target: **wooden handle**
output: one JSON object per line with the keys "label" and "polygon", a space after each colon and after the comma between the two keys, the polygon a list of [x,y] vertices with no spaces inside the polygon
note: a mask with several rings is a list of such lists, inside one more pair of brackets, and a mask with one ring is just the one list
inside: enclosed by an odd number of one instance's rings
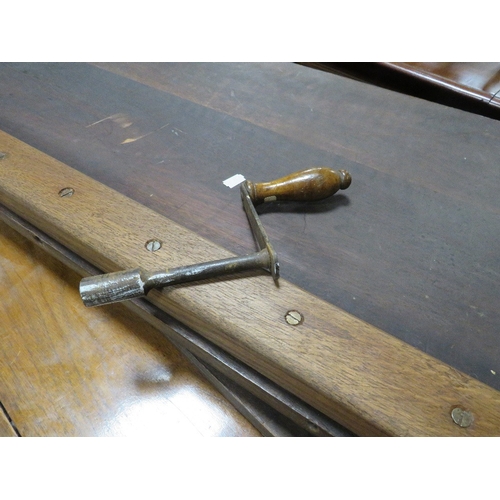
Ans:
{"label": "wooden handle", "polygon": [[[149,295],[149,300],[180,322],[326,415],[360,435],[498,436],[500,427],[500,393],[396,338],[360,320],[282,279],[279,287],[269,286],[268,277],[255,275],[242,286],[241,280],[220,280],[194,287],[181,287]],[[144,242],[159,234],[169,235],[169,265],[181,266],[189,262],[230,257],[229,252],[161,215],[0,131],[0,143],[9,156],[0,161],[0,204],[17,213],[84,259],[105,271],[134,268],[154,269],[164,257],[144,249]],[[456,423],[451,414],[458,407],[474,414],[474,422],[468,428]],[[287,312],[297,307],[303,319],[300,325],[291,325],[286,319]],[[58,193],[63,186],[71,186],[76,193],[70,197],[61,197]],[[106,214],[105,222],[100,211]]]}
{"label": "wooden handle", "polygon": [[261,183],[253,183],[250,181],[246,181],[252,202],[256,205],[264,202],[275,201],[314,201],[326,198],[334,194],[340,189],[347,189],[351,183],[351,175],[345,170],[336,171],[326,167],[315,167],[294,173],[273,181]]}

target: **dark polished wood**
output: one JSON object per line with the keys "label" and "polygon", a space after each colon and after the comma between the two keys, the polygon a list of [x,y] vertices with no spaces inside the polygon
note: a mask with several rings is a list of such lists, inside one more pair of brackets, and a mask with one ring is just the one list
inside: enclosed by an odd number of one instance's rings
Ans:
{"label": "dark polished wood", "polygon": [[385,67],[393,69],[423,82],[428,82],[437,88],[446,89],[452,94],[460,95],[474,100],[478,103],[484,103],[494,108],[500,108],[500,62],[405,62],[403,63],[382,63]]}
{"label": "dark polished wood", "polygon": [[239,255],[253,248],[252,237],[233,192],[221,183],[236,172],[256,181],[278,177],[316,164],[349,171],[355,181],[347,191],[313,204],[281,203],[259,207],[261,219],[280,256],[282,277],[499,390],[500,348],[496,336],[500,319],[497,305],[499,260],[497,231],[500,208],[497,194],[499,122],[293,64],[168,64],[32,65],[0,65],[1,82],[2,129]]}
{"label": "dark polished wood", "polygon": [[308,66],[342,75],[416,97],[496,119],[500,119],[500,62],[387,62],[379,63],[302,63]]}
{"label": "dark polished wood", "polygon": [[[498,434],[500,427],[500,393],[409,345],[282,279],[273,286],[270,276],[262,270],[253,270],[233,279],[212,279],[204,282],[150,291],[148,301],[305,402],[356,433],[363,435],[383,435],[486,436]],[[22,216],[75,253],[106,272],[129,268],[137,264],[146,269],[168,260],[174,266],[228,256],[227,250],[220,247],[142,205],[1,131],[0,142],[6,153],[0,171],[0,201],[12,211]],[[168,247],[164,245],[156,252],[150,252],[145,244],[153,234],[169,234]],[[458,426],[452,419],[453,410],[472,413],[472,425]],[[71,191],[73,196],[62,196]]]}

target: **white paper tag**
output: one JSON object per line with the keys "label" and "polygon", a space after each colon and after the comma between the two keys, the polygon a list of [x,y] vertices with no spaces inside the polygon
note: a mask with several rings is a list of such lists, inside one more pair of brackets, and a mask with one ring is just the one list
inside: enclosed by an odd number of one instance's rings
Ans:
{"label": "white paper tag", "polygon": [[231,177],[223,181],[223,184],[228,187],[232,188],[240,184],[245,181],[245,177],[241,174],[236,174]]}

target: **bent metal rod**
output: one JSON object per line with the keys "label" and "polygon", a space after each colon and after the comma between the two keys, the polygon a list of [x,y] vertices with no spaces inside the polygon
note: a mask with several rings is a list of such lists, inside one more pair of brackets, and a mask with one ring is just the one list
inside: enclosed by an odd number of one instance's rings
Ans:
{"label": "bent metal rod", "polygon": [[254,205],[264,202],[275,201],[311,201],[318,200],[331,196],[340,189],[347,189],[351,182],[351,175],[344,170],[335,171],[325,167],[317,167],[295,173],[277,180],[265,183],[253,183],[246,180],[240,188],[243,205],[259,250],[251,254],[163,270],[149,271],[139,268],[84,278],[80,283],[80,294],[86,307],[90,307],[112,303],[145,296],[151,289],[229,275],[248,270],[262,268],[270,272],[276,283],[279,277],[279,263],[275,252],[260,221]]}

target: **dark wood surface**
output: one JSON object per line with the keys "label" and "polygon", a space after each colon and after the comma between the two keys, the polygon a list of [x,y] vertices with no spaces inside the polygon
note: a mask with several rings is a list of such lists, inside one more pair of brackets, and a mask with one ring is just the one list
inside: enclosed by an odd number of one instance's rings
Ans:
{"label": "dark wood surface", "polygon": [[235,192],[225,187],[221,181],[238,172],[259,183],[309,166],[322,165],[350,170],[354,182],[347,192],[313,205],[281,204],[261,208],[263,222],[280,256],[283,277],[498,389],[500,349],[496,334],[500,320],[498,308],[498,172],[496,168],[499,126],[498,122],[292,64],[202,64],[106,65],[115,73],[85,64],[2,64],[0,128],[239,254],[254,248],[250,233],[246,225]]}
{"label": "dark wood surface", "polygon": [[500,63],[496,62],[407,62],[405,63],[384,63],[385,66],[412,76],[421,81],[427,81],[438,87],[445,88],[458,95],[462,95],[496,108],[500,107],[500,99],[498,95],[500,91]]}
{"label": "dark wood surface", "polygon": [[270,180],[303,168],[321,165],[350,171],[354,181],[348,190],[316,204],[283,203],[261,207],[261,219],[279,255],[284,278],[499,390],[500,370],[498,256],[498,144],[499,122],[300,66],[289,64],[156,64],[152,65],[4,64],[0,66],[1,129],[102,182],[235,253],[246,253],[255,247],[236,193],[221,182],[237,172],[256,182]]}
{"label": "dark wood surface", "polygon": [[500,119],[500,63],[496,62],[380,62],[368,63],[301,63],[307,66],[320,69],[409,95],[495,119]]}
{"label": "dark wood surface", "polygon": [[[357,434],[368,435],[498,436],[500,428],[500,392],[462,373],[383,331],[281,278],[278,286],[272,285],[269,274],[263,270],[252,270],[227,279],[215,279],[150,291],[147,301],[181,322],[181,330],[189,329],[201,335],[273,382]],[[7,155],[3,157],[0,172],[0,200],[5,207],[39,229],[40,235],[28,232],[33,241],[44,242],[47,235],[93,265],[105,272],[134,268],[153,269],[168,264],[175,267],[193,262],[205,262],[230,256],[228,251],[182,226],[0,130],[0,142]],[[473,423],[464,427],[455,424],[451,415],[457,408],[471,411]],[[148,251],[146,242],[157,235],[168,235],[168,243],[155,252]],[[298,310],[305,320],[298,325],[292,326],[287,319],[290,309]],[[156,311],[143,316],[155,324]],[[70,190],[67,186],[74,188],[73,196],[60,195]]]}

